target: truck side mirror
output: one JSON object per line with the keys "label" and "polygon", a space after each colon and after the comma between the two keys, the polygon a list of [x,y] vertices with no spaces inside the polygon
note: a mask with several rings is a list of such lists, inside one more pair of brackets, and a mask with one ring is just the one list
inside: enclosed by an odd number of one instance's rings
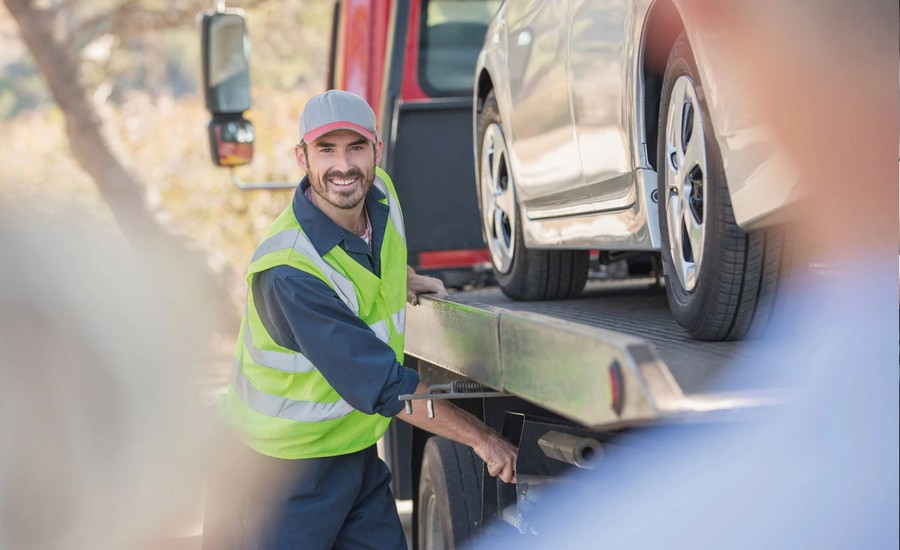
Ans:
{"label": "truck side mirror", "polygon": [[250,107],[249,44],[243,13],[240,9],[201,13],[202,59],[202,77],[206,107],[213,117],[208,126],[212,158],[215,165],[232,167],[248,164],[253,157],[253,143],[255,134],[252,123],[242,116]]}

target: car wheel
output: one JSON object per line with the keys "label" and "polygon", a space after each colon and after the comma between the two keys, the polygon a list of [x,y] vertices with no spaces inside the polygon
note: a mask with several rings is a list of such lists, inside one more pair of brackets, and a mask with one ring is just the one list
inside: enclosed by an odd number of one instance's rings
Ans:
{"label": "car wheel", "polygon": [[751,329],[759,330],[766,324],[777,281],[782,252],[781,235],[775,231],[746,233],[736,224],[719,148],[710,123],[704,92],[689,43],[683,33],[676,42],[669,56],[664,77],[659,118],[658,147],[658,182],[661,246],[668,300],[675,319],[692,337],[702,340],[736,340],[745,337]]}
{"label": "car wheel", "polygon": [[418,546],[419,550],[451,550],[458,547],[475,533],[481,518],[481,487],[483,464],[471,449],[436,435],[428,440],[425,447],[419,489],[417,520]]}
{"label": "car wheel", "polygon": [[577,295],[582,291],[587,279],[589,263],[589,250],[530,250],[524,245],[521,214],[516,195],[515,181],[510,165],[506,139],[495,94],[492,90],[486,98],[479,116],[478,134],[478,194],[484,239],[490,254],[496,278],[504,294],[515,300],[537,300],[565,298]]}

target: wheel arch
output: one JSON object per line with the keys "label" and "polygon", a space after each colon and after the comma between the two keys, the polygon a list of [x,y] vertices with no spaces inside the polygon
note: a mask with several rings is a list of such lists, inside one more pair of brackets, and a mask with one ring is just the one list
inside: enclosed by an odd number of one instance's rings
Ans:
{"label": "wheel arch", "polygon": [[494,89],[493,79],[486,68],[482,68],[476,78],[475,95],[475,110],[477,115],[482,109],[483,103],[489,92]]}
{"label": "wheel arch", "polygon": [[[476,82],[474,91],[473,120],[472,128],[473,136],[473,160],[477,169],[480,155],[478,129],[480,116],[483,109],[484,102],[488,95],[494,88],[493,80],[489,72],[485,67],[481,67],[476,77]],[[478,176],[476,172],[476,180]]]}
{"label": "wheel arch", "polygon": [[641,36],[640,78],[644,109],[641,122],[646,145],[646,162],[654,171],[658,171],[657,162],[657,147],[659,112],[663,81],[667,60],[677,38],[685,29],[684,21],[676,5],[670,0],[657,0],[650,8],[647,13]]}

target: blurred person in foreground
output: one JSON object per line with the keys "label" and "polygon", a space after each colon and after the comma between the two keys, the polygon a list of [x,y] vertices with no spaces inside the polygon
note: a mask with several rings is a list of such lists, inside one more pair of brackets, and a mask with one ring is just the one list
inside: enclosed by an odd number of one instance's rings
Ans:
{"label": "blurred person in foreground", "polygon": [[[501,535],[473,543],[474,548],[571,548],[598,545],[611,548],[898,548],[898,444],[898,232],[896,161],[898,150],[898,7],[896,2],[792,2],[736,0],[728,1],[695,1],[697,21],[745,73],[747,103],[766,121],[781,150],[796,165],[804,195],[795,236],[799,261],[789,276],[784,315],[774,321],[764,338],[743,345],[761,347],[770,360],[761,364],[735,364],[735,375],[754,375],[774,388],[790,388],[785,405],[745,413],[742,421],[722,429],[657,428],[629,439],[632,450],[610,450],[593,472],[576,472],[543,500],[533,522],[540,525],[537,536]],[[830,267],[828,276],[817,276],[807,269],[810,258]]]}
{"label": "blurred person in foreground", "polygon": [[115,231],[106,231],[93,215],[45,199],[38,205],[0,206],[0,413],[0,548],[83,549],[176,548],[176,536],[186,533],[197,520],[202,502],[201,464],[206,460],[197,375],[213,325],[199,291],[206,282],[181,268],[171,251],[148,235],[137,250],[127,245]]}
{"label": "blurred person in foreground", "polygon": [[[403,366],[405,307],[421,292],[447,293],[439,280],[418,275],[408,265],[402,214],[391,178],[377,166],[383,145],[376,131],[375,114],[362,97],[334,89],[309,99],[300,118],[300,144],[294,148],[298,166],[306,172],[291,203],[274,222],[252,258],[248,272],[248,301],[228,390],[220,401],[220,410],[240,439],[224,460],[229,462],[211,483],[204,526],[203,547],[217,550],[229,548],[368,548],[389,549],[407,547],[390,485],[391,474],[374,447],[393,417],[404,408],[398,395],[427,391],[415,371]],[[444,401],[435,401],[436,417],[429,420],[423,407],[399,417],[413,425],[469,446],[485,461],[489,474],[514,482],[515,447],[472,416]]]}

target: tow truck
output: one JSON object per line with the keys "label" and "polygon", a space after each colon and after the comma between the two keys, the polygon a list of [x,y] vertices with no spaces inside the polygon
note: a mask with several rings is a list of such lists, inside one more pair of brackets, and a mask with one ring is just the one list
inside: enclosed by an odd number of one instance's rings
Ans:
{"label": "tow truck", "polygon": [[[517,483],[511,486],[485,475],[484,466],[470,449],[399,422],[393,422],[381,445],[382,455],[392,470],[395,498],[413,501],[413,543],[419,548],[455,548],[474,535],[502,528],[516,528],[522,533],[541,533],[533,514],[547,485],[560,482],[571,468],[602,468],[605,450],[627,443],[629,434],[666,422],[686,421],[693,426],[738,417],[741,411],[778,402],[778,394],[754,385],[751,378],[729,376],[729,365],[752,362],[754,350],[733,342],[698,342],[685,335],[672,317],[658,276],[606,280],[597,275],[580,298],[545,302],[512,302],[496,287],[473,288],[442,297],[426,295],[407,309],[405,365],[417,370],[429,388],[428,393],[402,396],[407,408],[432,407],[434,399],[450,399],[518,446]],[[491,1],[389,0],[338,0],[335,5],[328,86],[348,89],[364,96],[378,113],[385,144],[386,167],[395,179],[407,216],[407,227],[432,228],[409,245],[419,268],[427,266],[433,250],[451,251],[435,267],[456,267],[447,258],[467,258],[469,273],[481,246],[472,161],[471,90],[476,51],[464,39],[488,24]],[[253,127],[242,115],[250,106],[248,45],[242,11],[221,7],[201,15],[203,72],[213,162],[234,169],[252,158]],[[443,30],[445,51],[430,49]],[[416,188],[434,176],[439,186]],[[403,188],[403,180],[416,182]]]}

